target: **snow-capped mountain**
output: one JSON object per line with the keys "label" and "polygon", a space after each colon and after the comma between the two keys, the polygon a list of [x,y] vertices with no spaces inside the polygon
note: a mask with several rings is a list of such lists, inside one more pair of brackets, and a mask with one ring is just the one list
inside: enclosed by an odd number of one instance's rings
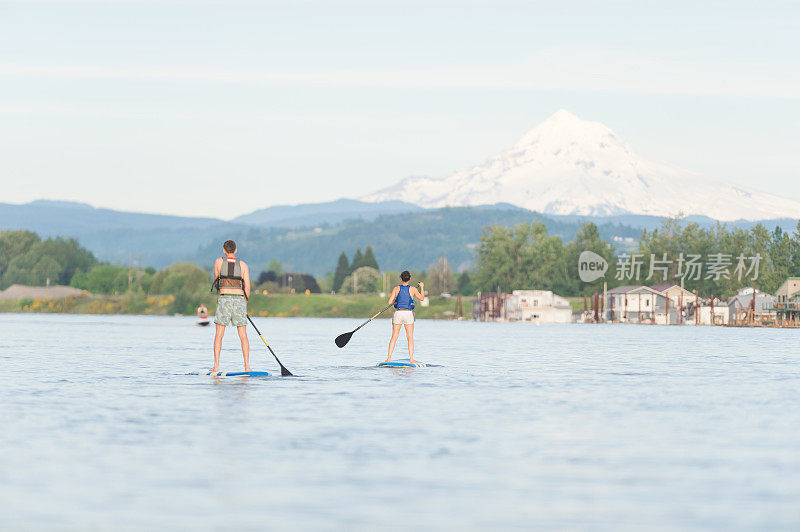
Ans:
{"label": "snow-capped mountain", "polygon": [[663,216],[678,215],[705,215],[718,220],[800,218],[800,203],[728,183],[703,174],[641,156],[604,124],[582,120],[565,110],[560,110],[524,136],[511,148],[470,169],[459,171],[440,178],[413,177],[360,199],[367,201],[398,200],[426,207],[461,206],[508,203],[543,213],[597,216],[629,213]]}

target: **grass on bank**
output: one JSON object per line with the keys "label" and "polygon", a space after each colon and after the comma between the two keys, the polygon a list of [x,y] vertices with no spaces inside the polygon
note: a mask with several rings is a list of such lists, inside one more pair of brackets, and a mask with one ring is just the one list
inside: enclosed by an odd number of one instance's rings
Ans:
{"label": "grass on bank", "polygon": [[[263,317],[340,317],[367,318],[386,306],[387,299],[374,295],[286,294],[262,295],[253,293],[248,304],[248,310],[251,315]],[[120,295],[116,296],[69,297],[61,299],[36,299],[0,300],[0,312],[64,313],[85,314],[131,314],[170,315],[175,313],[175,296]],[[451,319],[458,316],[456,298],[431,297],[429,307],[417,306],[417,318]],[[212,316],[215,311],[217,297],[202,298]],[[469,298],[462,298],[462,306],[465,318],[471,317],[471,304]],[[391,316],[388,310],[383,316]]]}

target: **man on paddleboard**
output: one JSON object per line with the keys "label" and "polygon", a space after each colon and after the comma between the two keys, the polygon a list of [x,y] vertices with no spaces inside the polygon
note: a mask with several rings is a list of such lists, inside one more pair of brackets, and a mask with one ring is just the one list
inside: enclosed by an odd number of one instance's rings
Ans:
{"label": "man on paddleboard", "polygon": [[395,309],[392,318],[392,335],[389,343],[388,352],[387,363],[391,362],[392,354],[399,335],[401,325],[405,327],[409,352],[409,363],[415,363],[414,356],[414,346],[413,337],[414,321],[415,317],[414,312],[414,297],[420,301],[424,301],[424,283],[418,282],[419,290],[409,285],[411,275],[409,271],[404,271],[399,275],[402,283],[394,288],[389,299],[388,304],[390,305],[394,304]]}
{"label": "man on paddleboard", "polygon": [[236,257],[237,248],[234,240],[227,240],[223,246],[224,255],[216,260],[214,266],[214,287],[218,288],[219,294],[214,321],[216,325],[216,331],[214,343],[214,365],[210,371],[218,372],[221,347],[226,325],[236,326],[241,343],[244,361],[244,371],[249,372],[249,343],[246,332],[247,318],[247,300],[250,295],[250,278],[248,265]]}

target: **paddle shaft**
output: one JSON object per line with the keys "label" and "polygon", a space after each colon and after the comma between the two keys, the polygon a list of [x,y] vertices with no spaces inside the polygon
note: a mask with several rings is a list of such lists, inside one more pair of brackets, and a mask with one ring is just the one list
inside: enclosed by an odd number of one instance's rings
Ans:
{"label": "paddle shaft", "polygon": [[384,312],[393,305],[389,304],[383,309],[374,315],[368,320],[362,324],[354,330],[353,330],[351,334],[354,333],[374,319]]}
{"label": "paddle shaft", "polygon": [[256,331],[259,336],[272,355],[278,363],[281,369],[282,376],[292,376],[293,374],[287,369],[283,365],[275,354],[272,349],[266,341],[253,321],[247,313],[247,318]]}

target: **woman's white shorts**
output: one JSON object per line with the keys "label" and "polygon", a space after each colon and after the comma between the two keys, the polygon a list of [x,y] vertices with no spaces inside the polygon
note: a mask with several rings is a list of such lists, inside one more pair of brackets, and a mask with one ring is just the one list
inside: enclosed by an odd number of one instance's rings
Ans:
{"label": "woman's white shorts", "polygon": [[412,310],[402,309],[397,309],[393,311],[392,322],[394,324],[414,324],[414,313]]}

